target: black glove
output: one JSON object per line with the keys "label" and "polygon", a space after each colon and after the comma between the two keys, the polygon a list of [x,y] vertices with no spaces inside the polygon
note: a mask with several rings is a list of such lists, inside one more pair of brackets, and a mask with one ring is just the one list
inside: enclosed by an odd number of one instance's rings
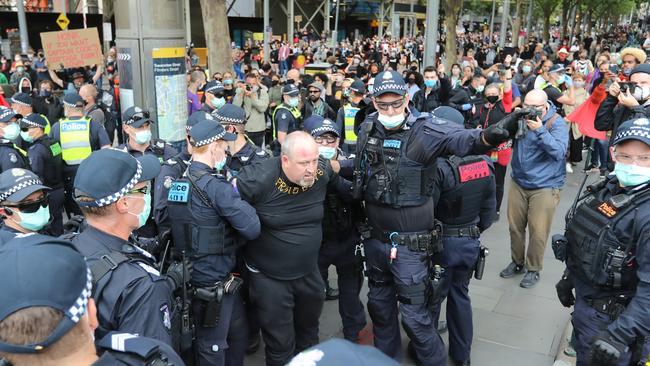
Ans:
{"label": "black glove", "polygon": [[568,276],[563,275],[560,281],[555,285],[557,293],[558,298],[561,304],[565,307],[569,308],[575,304],[575,298],[572,290],[573,290],[574,286],[572,282]]}
{"label": "black glove", "polygon": [[506,141],[509,139],[514,138],[519,128],[519,124],[518,122],[520,118],[530,113],[530,109],[526,108],[522,108],[514,111],[498,122],[486,128],[481,134],[487,143],[495,147],[501,143]]}
{"label": "black glove", "polygon": [[613,339],[613,337],[606,330],[593,338],[593,341],[591,349],[591,360],[590,365],[599,366],[606,366],[614,364],[628,349],[627,345]]}
{"label": "black glove", "polygon": [[87,224],[83,215],[74,215],[67,221],[63,224],[63,228],[65,233],[80,233],[86,228]]}
{"label": "black glove", "polygon": [[188,281],[190,280],[191,273],[193,269],[193,263],[186,258],[184,266],[182,262],[175,262],[170,265],[166,273],[167,278],[170,282],[174,290],[183,287],[183,280]]}

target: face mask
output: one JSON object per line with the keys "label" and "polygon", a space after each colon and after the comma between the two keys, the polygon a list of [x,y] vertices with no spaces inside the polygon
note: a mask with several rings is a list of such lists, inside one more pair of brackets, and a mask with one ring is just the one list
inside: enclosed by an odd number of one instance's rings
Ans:
{"label": "face mask", "polygon": [[272,80],[272,84],[273,86],[277,86],[279,84],[279,80]]}
{"label": "face mask", "polygon": [[644,101],[650,97],[650,86],[639,86],[635,87],[633,95],[636,100],[640,102]]}
{"label": "face mask", "polygon": [[25,71],[25,68],[23,67],[18,67],[17,66],[16,71],[21,74]]}
{"label": "face mask", "polygon": [[41,90],[39,94],[42,97],[46,97],[46,98],[51,96],[52,95],[51,91],[47,90]]}
{"label": "face mask", "polygon": [[37,231],[43,228],[48,222],[50,218],[49,208],[41,206],[36,212],[32,213],[28,213],[18,212],[21,221],[19,225],[24,228],[31,231]]}
{"label": "face mask", "polygon": [[558,78],[556,82],[557,82],[558,85],[562,85],[565,81],[565,80],[563,76],[562,76]]}
{"label": "face mask", "polygon": [[31,92],[31,88],[29,87],[21,87],[21,92],[24,93],[29,93]]}
{"label": "face mask", "polygon": [[152,135],[151,131],[149,130],[144,130],[142,131],[137,131],[135,134],[135,141],[139,144],[144,144],[150,141],[151,141]]}
{"label": "face mask", "polygon": [[374,89],[374,85],[371,84],[367,86],[368,93],[371,94],[372,94]]}
{"label": "face mask", "polygon": [[222,83],[227,84],[233,84],[233,80],[231,79],[226,79],[222,81],[224,82]]}
{"label": "face mask", "polygon": [[408,83],[410,84],[414,84],[415,83],[415,79],[408,79]]}
{"label": "face mask", "polygon": [[333,159],[336,154],[336,148],[333,147],[319,146],[319,153],[323,158],[328,159],[328,160]]}
{"label": "face mask", "polygon": [[484,89],[484,85],[479,85],[476,89],[477,92],[479,93],[483,92]]}
{"label": "face mask", "polygon": [[10,124],[4,128],[4,139],[11,140],[15,140],[20,134],[20,128],[17,123],[12,123]]}
{"label": "face mask", "polygon": [[299,104],[299,99],[297,98],[290,98],[287,103],[291,108],[294,108],[298,106]]}
{"label": "face mask", "polygon": [[343,96],[345,97],[349,97],[350,93],[350,91],[346,89],[346,90],[343,91]]}
{"label": "face mask", "polygon": [[525,66],[523,66],[522,69],[523,73],[530,73],[532,71],[532,67],[527,65]]}
{"label": "face mask", "polygon": [[215,163],[215,169],[218,170],[222,170],[224,167],[227,161],[227,157],[225,153],[224,156],[222,160],[218,162]]}
{"label": "face mask", "polygon": [[26,142],[30,143],[33,142],[33,137],[30,136],[28,132],[22,132],[21,130],[20,134],[21,138]]}
{"label": "face mask", "polygon": [[625,76],[629,76],[631,74],[632,70],[631,68],[623,68],[622,72]]}
{"label": "face mask", "polygon": [[437,80],[425,80],[424,83],[426,87],[430,88],[434,88],[437,84]]}
{"label": "face mask", "polygon": [[380,113],[379,115],[378,113],[378,121],[386,128],[391,129],[400,126],[404,121],[404,117],[405,117],[403,113],[394,116],[390,116],[384,115]]}
{"label": "face mask", "polygon": [[222,98],[216,98],[216,97],[212,99],[212,105],[217,109],[221,108],[226,103],[225,98],[221,97]]}
{"label": "face mask", "polygon": [[137,196],[130,196],[128,197],[138,198],[142,198],[144,201],[144,206],[142,211],[138,214],[137,215],[127,211],[128,213],[137,217],[138,219],[138,228],[139,228],[145,225],[150,213],[151,209],[151,195],[149,191],[148,193],[141,197]]}
{"label": "face mask", "polygon": [[499,98],[499,96],[487,96],[486,99],[489,103],[494,104],[498,102]]}
{"label": "face mask", "polygon": [[619,181],[622,185],[627,187],[632,186],[636,186],[650,181],[650,167],[641,167],[634,165],[629,164],[624,164],[617,162],[615,166],[614,173],[617,177]]}

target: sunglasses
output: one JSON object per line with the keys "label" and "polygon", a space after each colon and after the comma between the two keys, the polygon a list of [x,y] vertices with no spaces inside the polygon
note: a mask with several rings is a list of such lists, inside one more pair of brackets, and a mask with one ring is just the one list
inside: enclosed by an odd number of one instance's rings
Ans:
{"label": "sunglasses", "polygon": [[19,129],[23,132],[28,132],[30,129],[35,128],[37,127],[22,127]]}
{"label": "sunglasses", "polygon": [[217,98],[222,98],[226,95],[222,92],[220,92],[212,94]]}
{"label": "sunglasses", "polygon": [[49,196],[46,194],[39,199],[35,201],[25,202],[26,203],[21,203],[14,205],[6,205],[6,207],[11,207],[18,208],[21,212],[26,213],[34,213],[38,211],[41,207],[46,208],[49,202]]}
{"label": "sunglasses", "polygon": [[147,111],[142,111],[144,112],[139,112],[135,114],[131,117],[131,120],[136,121],[150,118],[150,113]]}
{"label": "sunglasses", "polygon": [[315,143],[316,141],[319,145],[320,144],[323,142],[329,143],[333,143],[335,142],[337,138],[333,136],[316,136],[315,138],[314,136]]}
{"label": "sunglasses", "polygon": [[393,109],[397,109],[401,107],[402,107],[405,101],[405,97],[402,98],[391,102],[383,102],[375,101],[376,107],[381,110],[386,111],[388,111],[391,106]]}
{"label": "sunglasses", "polygon": [[140,193],[145,195],[149,192],[150,188],[150,184],[145,186],[138,189],[133,189],[127,192],[127,195],[130,195],[136,193]]}

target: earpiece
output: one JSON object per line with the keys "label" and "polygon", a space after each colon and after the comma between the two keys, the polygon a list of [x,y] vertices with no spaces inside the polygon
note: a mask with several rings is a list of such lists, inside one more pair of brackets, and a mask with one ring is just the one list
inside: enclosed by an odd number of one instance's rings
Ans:
{"label": "earpiece", "polygon": [[13,215],[13,209],[12,211],[9,207],[5,207],[4,209],[6,214],[9,216]]}

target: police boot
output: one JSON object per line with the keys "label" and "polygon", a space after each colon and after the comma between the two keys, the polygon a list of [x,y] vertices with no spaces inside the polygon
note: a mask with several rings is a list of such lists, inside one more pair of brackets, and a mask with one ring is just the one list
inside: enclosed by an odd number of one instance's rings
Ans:
{"label": "police boot", "polygon": [[443,321],[445,320],[438,322],[437,330],[439,334],[442,334],[448,331],[448,326],[447,321]]}
{"label": "police boot", "polygon": [[339,298],[339,290],[334,288],[330,287],[329,283],[327,283],[326,288],[326,300],[335,300]]}

